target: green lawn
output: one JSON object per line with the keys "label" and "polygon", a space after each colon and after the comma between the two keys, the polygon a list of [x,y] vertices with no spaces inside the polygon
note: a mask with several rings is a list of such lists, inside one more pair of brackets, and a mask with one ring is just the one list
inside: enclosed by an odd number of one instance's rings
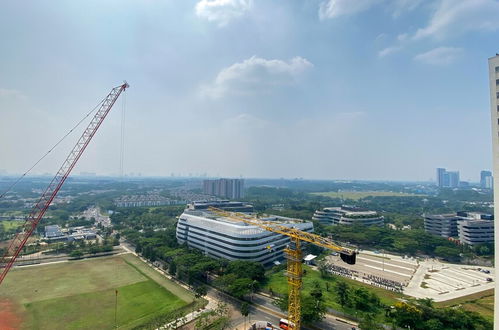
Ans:
{"label": "green lawn", "polygon": [[493,321],[494,311],[494,289],[484,291],[480,292],[470,295],[454,299],[447,301],[441,302],[434,304],[438,307],[449,307],[462,306],[466,310],[473,311],[477,312],[490,321]]}
{"label": "green lawn", "polygon": [[24,223],[21,221],[12,221],[7,220],[3,221],[0,221],[0,225],[2,225],[5,231],[7,231],[11,229],[14,229],[22,225]]}
{"label": "green lawn", "polygon": [[[27,313],[31,316],[23,327],[27,329],[77,329],[81,328],[104,329],[112,329],[114,325],[115,297],[115,288],[107,290],[45,300],[26,304]],[[124,286],[118,288],[117,313],[117,324],[119,328],[128,329],[145,322],[160,314],[169,312],[184,307],[186,303],[153,281],[146,281]]]}
{"label": "green lawn", "polygon": [[117,323],[120,329],[129,329],[147,322],[156,317],[172,311],[191,306],[194,299],[192,293],[171,282],[131,254],[126,255],[60,263],[48,265],[13,269],[6,278],[0,289],[0,300],[7,299],[15,304],[20,317],[24,322],[21,328],[30,329],[114,329],[115,293],[118,290]]}
{"label": "green lawn", "polygon": [[[351,288],[355,288],[362,287],[367,289],[372,292],[376,293],[384,304],[392,305],[401,298],[408,298],[402,294],[372,286],[350,279],[333,275],[329,278],[325,279],[321,278],[319,270],[318,272],[309,267],[304,265],[304,269],[306,273],[303,278],[303,287],[302,292],[306,294],[309,292],[312,287],[314,281],[319,281],[323,289],[323,293],[325,298],[325,302],[327,306],[338,310],[342,310],[341,306],[337,303],[337,297],[334,291],[334,286],[338,280],[346,281]],[[283,294],[287,292],[287,279],[283,271],[272,274],[268,282],[265,286],[266,290],[272,289],[275,292]],[[327,290],[326,283],[329,285],[329,290]]]}
{"label": "green lawn", "polygon": [[419,195],[399,192],[379,191],[342,191],[338,192],[332,191],[330,192],[316,192],[310,194],[333,198],[337,198],[357,200],[370,196],[375,197],[382,196],[380,197],[393,196],[400,197],[419,196],[423,195]]}

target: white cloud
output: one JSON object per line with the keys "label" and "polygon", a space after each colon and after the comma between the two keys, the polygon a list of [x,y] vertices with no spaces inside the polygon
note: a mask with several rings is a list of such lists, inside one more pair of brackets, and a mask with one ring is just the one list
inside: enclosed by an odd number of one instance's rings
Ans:
{"label": "white cloud", "polygon": [[452,63],[461,55],[463,51],[461,48],[445,47],[438,47],[427,52],[419,54],[414,57],[414,60],[424,63],[435,65],[447,65]]}
{"label": "white cloud", "polygon": [[220,26],[224,26],[232,20],[241,16],[251,8],[252,4],[252,0],[201,0],[196,4],[195,8],[196,16],[207,19],[209,21],[217,22]]}
{"label": "white cloud", "polygon": [[402,13],[413,10],[419,6],[423,0],[327,0],[320,3],[319,8],[319,15],[320,19],[335,18],[344,15],[350,15],[362,12],[370,9],[375,6],[382,4],[391,12],[393,17],[399,17]]}
{"label": "white cloud", "polygon": [[401,42],[403,42],[407,40],[409,36],[409,34],[405,33],[401,33],[403,34],[399,34],[397,37],[397,40]]}
{"label": "white cloud", "polygon": [[452,0],[442,0],[436,9],[429,23],[426,27],[417,30],[413,38],[418,39],[429,37],[440,39],[452,34],[458,34],[470,31],[494,31],[499,29],[499,2],[494,0],[462,0],[458,1]]}
{"label": "white cloud", "polygon": [[405,12],[411,11],[417,8],[424,1],[422,0],[394,0],[392,4],[393,8],[393,17],[398,17],[402,15]]}
{"label": "white cloud", "polygon": [[322,2],[319,6],[319,15],[320,19],[334,18],[339,16],[346,15],[355,14],[369,9],[373,6],[384,1],[382,0],[354,0],[356,1],[348,0],[328,0]]}
{"label": "white cloud", "polygon": [[391,46],[393,47],[388,47],[378,52],[378,57],[382,58],[383,57],[387,56],[400,51],[403,48],[399,46]]}
{"label": "white cloud", "polygon": [[254,56],[241,62],[236,63],[220,71],[212,84],[204,87],[203,92],[206,95],[213,98],[218,98],[229,94],[238,95],[246,95],[261,92],[268,92],[274,87],[290,85],[296,83],[298,78],[306,71],[314,66],[307,59],[300,57],[295,57],[288,61],[273,59],[269,60]]}

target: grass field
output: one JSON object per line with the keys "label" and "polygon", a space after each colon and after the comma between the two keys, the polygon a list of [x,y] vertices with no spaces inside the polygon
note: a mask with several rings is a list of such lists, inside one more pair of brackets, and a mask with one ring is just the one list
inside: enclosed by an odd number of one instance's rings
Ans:
{"label": "grass field", "polygon": [[382,197],[391,196],[400,197],[419,196],[423,195],[419,195],[399,192],[379,191],[340,191],[338,192],[332,191],[330,192],[316,192],[310,194],[333,198],[337,198],[357,200],[367,197],[376,197],[380,196]]}
{"label": "grass field", "polygon": [[490,321],[493,321],[494,307],[494,289],[490,289],[485,291],[447,301],[441,302],[434,304],[438,307],[447,307],[462,306],[464,309],[477,312],[486,318]]}
{"label": "grass field", "polygon": [[6,220],[4,221],[0,221],[0,225],[2,225],[5,231],[16,228],[23,224],[23,222],[21,221],[10,221]]}
{"label": "grass field", "polygon": [[[15,312],[15,318],[23,320],[19,328],[32,329],[114,329],[115,302],[117,289],[117,324],[119,329],[129,329],[145,323],[158,316],[178,309],[185,308],[194,301],[193,295],[188,291],[167,280],[133,255],[125,255],[112,257],[68,262],[48,265],[13,269],[7,277],[0,290],[0,304],[8,300],[11,310]],[[0,318],[0,329],[3,322]]]}

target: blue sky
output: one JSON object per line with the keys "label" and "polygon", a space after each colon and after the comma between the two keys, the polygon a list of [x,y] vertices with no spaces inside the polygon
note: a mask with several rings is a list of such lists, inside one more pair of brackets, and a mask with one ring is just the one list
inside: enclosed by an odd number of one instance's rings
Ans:
{"label": "blue sky", "polygon": [[[427,180],[434,177],[436,166],[461,171],[461,179],[477,181],[480,170],[491,168],[490,124],[487,59],[499,51],[499,0],[292,0],[110,1],[32,1],[28,4],[1,0],[0,28],[1,34],[0,73],[0,168],[14,174],[25,170],[116,85],[125,79],[131,84],[126,96],[126,116],[125,171],[150,175],[208,174],[214,176],[275,177],[325,179]],[[121,99],[96,137],[75,172],[119,173]],[[78,136],[76,135],[37,168],[36,172],[54,172]]]}

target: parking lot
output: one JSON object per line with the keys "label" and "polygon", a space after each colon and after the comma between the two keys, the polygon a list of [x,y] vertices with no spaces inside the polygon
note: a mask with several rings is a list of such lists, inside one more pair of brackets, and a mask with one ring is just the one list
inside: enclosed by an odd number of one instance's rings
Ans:
{"label": "parking lot", "polygon": [[407,295],[419,298],[431,298],[437,301],[443,301],[494,288],[494,282],[490,280],[495,278],[495,270],[491,267],[481,267],[477,266],[445,263],[434,259],[420,260],[388,254],[369,251],[360,251],[355,265],[349,265],[342,261],[338,255],[326,257],[326,262],[331,272],[343,276],[386,289],[401,292]]}

